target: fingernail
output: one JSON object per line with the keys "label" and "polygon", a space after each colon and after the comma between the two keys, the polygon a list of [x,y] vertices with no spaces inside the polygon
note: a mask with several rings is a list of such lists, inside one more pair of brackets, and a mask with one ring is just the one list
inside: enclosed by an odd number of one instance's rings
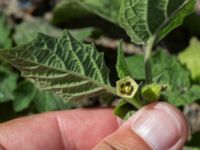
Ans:
{"label": "fingernail", "polygon": [[163,104],[159,104],[143,109],[142,111],[137,118],[132,125],[132,130],[138,134],[153,150],[164,150],[169,149],[175,145],[181,138],[181,127],[180,118],[177,114],[176,116],[176,111],[169,107],[169,106]]}

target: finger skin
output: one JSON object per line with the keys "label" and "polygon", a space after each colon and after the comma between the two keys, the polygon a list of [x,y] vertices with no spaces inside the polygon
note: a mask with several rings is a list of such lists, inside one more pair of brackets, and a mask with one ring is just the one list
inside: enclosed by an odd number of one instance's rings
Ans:
{"label": "finger skin", "polygon": [[[13,150],[11,149],[30,150],[41,150],[45,149],[52,150],[56,149],[57,150],[61,149],[74,150],[87,150],[92,149],[98,142],[99,144],[93,150],[110,150],[114,149],[133,150],[147,150],[152,149],[150,145],[145,143],[147,142],[143,138],[135,133],[132,128],[137,120],[144,120],[148,119],[147,116],[153,112],[155,113],[155,110],[161,112],[165,107],[160,107],[159,103],[154,103],[144,107],[140,110],[132,117],[119,128],[117,123],[116,118],[112,113],[112,109],[92,109],[88,110],[82,109],[76,110],[46,113],[29,117],[17,119],[0,125],[0,150],[2,149]],[[164,103],[164,106],[166,106],[166,110],[172,112],[174,117],[175,116],[178,118],[182,129],[181,138],[170,150],[176,150],[181,149],[187,137],[187,125],[185,119],[180,111],[176,108],[170,104]]]}
{"label": "finger skin", "polygon": [[42,114],[13,120],[6,123],[0,124],[0,150],[3,148],[7,150],[14,150],[18,149],[23,150],[42,150],[46,149],[51,150],[64,150],[62,149],[71,150],[87,150],[91,149],[101,140],[108,135],[114,132],[118,128],[118,124],[115,117],[112,112],[112,109],[106,108],[104,109],[82,109],[66,111],[54,112],[46,113]]}
{"label": "finger skin", "polygon": [[[153,103],[144,107],[137,112],[127,121],[123,123],[119,129],[107,137],[102,140],[93,150],[100,150],[104,149],[109,150],[151,150],[181,150],[188,136],[188,128],[186,120],[182,113],[175,107],[170,104],[162,102],[157,103]],[[135,128],[139,123],[140,126],[145,136],[145,137],[140,136],[136,131]],[[180,130],[173,130],[177,125]],[[155,143],[150,143],[151,140]],[[157,146],[156,149],[152,147]],[[146,125],[148,126],[144,126],[144,122]]]}
{"label": "finger skin", "polygon": [[143,140],[143,139],[136,134],[131,131],[131,129],[127,127],[122,127],[113,134],[107,137],[96,146],[93,150],[151,150],[151,149]]}

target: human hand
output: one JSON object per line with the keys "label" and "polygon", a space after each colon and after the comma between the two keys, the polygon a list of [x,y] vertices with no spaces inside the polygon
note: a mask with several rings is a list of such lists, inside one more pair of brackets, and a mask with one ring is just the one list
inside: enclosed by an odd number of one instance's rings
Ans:
{"label": "human hand", "polygon": [[6,123],[0,124],[0,150],[63,150],[61,149],[70,150],[88,150],[92,149],[97,150],[110,150],[114,149],[119,150],[151,150],[149,149],[158,150],[177,150],[181,149],[187,138],[188,132],[187,124],[182,114],[178,109],[171,105],[166,103],[161,102],[159,103],[154,103],[144,107],[135,114],[129,120],[125,122],[119,127],[116,117],[112,113],[112,109],[107,108],[89,109],[80,109],[67,111],[51,112],[13,120]]}

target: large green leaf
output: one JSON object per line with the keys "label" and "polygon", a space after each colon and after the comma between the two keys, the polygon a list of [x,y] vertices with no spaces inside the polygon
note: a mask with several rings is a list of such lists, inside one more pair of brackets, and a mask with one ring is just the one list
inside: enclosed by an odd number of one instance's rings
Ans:
{"label": "large green leaf", "polygon": [[120,7],[121,1],[123,0],[76,0],[80,5],[84,7],[88,10],[96,14],[105,19],[114,23],[117,23],[118,11]]}
{"label": "large green leaf", "polygon": [[57,4],[54,8],[53,11],[53,22],[56,24],[62,24],[66,22],[72,20],[70,19],[75,19],[83,17],[94,16],[94,14],[93,13],[89,11],[85,8],[76,2],[76,0],[63,0],[58,3]]}
{"label": "large green leaf", "polygon": [[158,40],[162,39],[165,36],[172,30],[181,24],[182,24],[184,18],[188,15],[193,12],[194,7],[195,3],[195,0],[122,0],[122,3],[119,15],[119,21],[122,27],[126,30],[127,34],[131,37],[132,42],[139,45],[145,45],[152,36],[157,36]]}
{"label": "large green leaf", "polygon": [[188,70],[189,69],[191,72],[191,76],[194,81],[200,82],[200,60],[199,62],[200,55],[200,41],[198,39],[194,38],[192,38],[190,44],[190,46],[184,50],[184,51],[180,53],[178,57],[182,64],[185,64]]}
{"label": "large green leaf", "polygon": [[121,0],[62,0],[61,2],[57,4],[57,5],[54,9],[54,22],[58,23],[62,22],[63,18],[64,20],[68,19],[86,16],[91,16],[91,14],[95,14],[111,22],[116,23],[118,22],[117,17],[118,19],[118,13],[120,6]]}
{"label": "large green leaf", "polygon": [[[161,84],[165,84],[167,86],[167,90],[164,92],[162,92],[162,96],[164,99],[177,106],[185,105],[194,101],[200,99],[200,87],[195,85],[191,86],[190,79],[190,74],[179,62],[176,57],[163,50],[159,50],[153,55],[151,60],[152,66],[153,78],[154,82]],[[126,58],[126,63],[129,64],[128,67],[134,79],[141,80],[145,80],[143,56],[139,55],[134,55],[136,56],[131,56]]]}
{"label": "large green leaf", "polygon": [[39,34],[35,40],[28,44],[7,50],[0,50],[0,56],[7,60],[14,66],[21,71],[23,76],[32,80],[36,82],[37,86],[42,89],[47,90],[54,91],[58,94],[62,96],[66,100],[75,100],[84,99],[103,92],[108,91],[106,92],[116,93],[114,88],[110,86],[108,77],[109,71],[104,62],[103,58],[103,54],[98,52],[93,45],[80,43],[73,38],[68,32],[64,32],[62,36],[58,38],[54,38],[43,34]]}
{"label": "large green leaf", "polygon": [[0,14],[0,48],[7,48],[11,47],[12,43],[10,37],[9,37],[11,29],[10,29],[8,25],[6,25],[5,18],[6,17]]}

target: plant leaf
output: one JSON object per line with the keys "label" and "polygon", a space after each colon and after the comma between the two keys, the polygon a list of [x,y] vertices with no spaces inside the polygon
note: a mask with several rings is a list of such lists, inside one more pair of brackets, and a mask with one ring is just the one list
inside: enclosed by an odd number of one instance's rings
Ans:
{"label": "plant leaf", "polygon": [[121,1],[123,0],[76,0],[79,4],[88,10],[92,12],[105,19],[114,23],[117,23],[118,21],[117,19],[118,15],[118,11],[120,7]]}
{"label": "plant leaf", "polygon": [[117,19],[118,15],[118,11],[120,7],[121,1],[122,0],[64,0],[59,3],[58,3],[54,9],[54,17],[53,19],[55,23],[60,23],[64,21],[62,20],[69,20],[69,19],[81,17],[86,16],[91,16],[94,14],[95,14],[111,22],[116,23],[119,21]]}
{"label": "plant leaf", "polygon": [[177,106],[181,106],[189,104],[195,101],[200,100],[200,87],[197,85],[193,85],[192,87],[187,89],[187,91],[185,91],[181,92],[176,90],[177,91],[167,91],[162,93],[162,97],[165,99],[166,99],[171,103]]}
{"label": "plant leaf", "polygon": [[179,62],[176,56],[172,55],[166,51],[160,49],[157,53],[154,54],[152,59],[153,73],[153,80],[156,82],[161,84],[161,85],[165,84],[166,85],[168,90],[174,91],[178,90],[179,91],[185,92],[190,86],[190,77],[189,79],[190,74]]}
{"label": "plant leaf", "polygon": [[126,103],[128,102],[124,100],[120,100],[120,103],[116,106],[114,110],[114,114],[122,119],[126,120],[125,119],[126,114],[127,116],[127,113],[135,109],[134,108],[130,103]]}
{"label": "plant leaf", "polygon": [[69,30],[69,31],[74,38],[80,42],[83,42],[86,38],[90,37],[95,29],[91,27],[86,27],[88,28],[77,29]]}
{"label": "plant leaf", "polygon": [[[38,32],[39,32],[53,36],[58,36],[62,33],[60,29],[57,28],[45,21],[39,18],[35,19],[32,19],[24,22],[16,26],[15,33],[13,37],[16,44],[19,45],[25,44],[32,41],[32,40],[36,38]],[[75,39],[81,42],[85,40],[85,39],[91,35],[94,30],[93,28],[85,28],[81,29],[74,29],[69,31]]]}
{"label": "plant leaf", "polygon": [[183,150],[199,150],[199,147],[186,146],[184,146]]}
{"label": "plant leaf", "polygon": [[61,30],[51,25],[47,22],[39,18],[35,19],[32,19],[25,21],[20,24],[16,26],[15,31],[15,33],[13,37],[16,44],[19,45],[25,44],[32,41],[32,40],[36,38],[38,32],[39,32],[53,36],[58,36],[62,33]]}
{"label": "plant leaf", "polygon": [[58,110],[69,109],[75,106],[76,105],[70,102],[64,103],[62,98],[58,97],[55,93],[47,91],[38,91],[35,96],[33,102],[35,105],[38,112],[42,112],[53,111]]}
{"label": "plant leaf", "polygon": [[165,36],[171,31],[178,26],[182,24],[184,18],[188,15],[193,12],[196,0],[157,0],[149,1],[151,0],[122,0],[122,4],[120,10],[119,17],[119,21],[121,25],[121,27],[125,29],[127,33],[130,37],[133,43],[140,45],[146,45],[151,36],[157,37],[158,35],[158,40],[162,39]]}
{"label": "plant leaf", "polygon": [[[172,88],[176,89],[178,87],[189,87],[190,83],[189,76],[189,72],[183,68],[179,62],[176,57],[170,54],[164,50],[159,49],[156,53],[153,54],[151,59],[152,69],[154,81],[163,84],[169,83],[169,85],[174,85],[169,87]],[[132,74],[136,80],[145,80],[144,65],[144,56],[140,55],[136,55],[134,56],[130,56],[126,58],[126,63],[129,64],[128,67]]]}
{"label": "plant leaf", "polygon": [[130,56],[125,58],[126,64],[128,64],[127,66],[130,71],[131,76],[135,78],[133,79],[140,80],[144,80],[145,78],[145,73],[144,56],[142,55],[133,55],[135,56]]}
{"label": "plant leaf", "polygon": [[199,62],[200,54],[200,43],[198,39],[194,38],[192,38],[190,42],[190,43],[189,47],[184,50],[184,51],[180,53],[178,57],[181,63],[186,65],[187,69],[189,69],[191,72],[191,76],[194,81],[200,82],[200,60]]}
{"label": "plant leaf", "polygon": [[21,82],[15,90],[14,93],[15,99],[13,101],[13,105],[15,112],[19,112],[24,110],[24,109],[28,108],[30,104],[34,98],[37,90],[36,89],[32,83],[28,81],[25,80]]}
{"label": "plant leaf", "polygon": [[118,76],[120,79],[124,78],[131,75],[130,74],[130,73],[127,66],[124,55],[123,50],[123,48],[122,41],[120,41],[118,48],[117,61],[116,68]]}
{"label": "plant leaf", "polygon": [[63,0],[59,2],[58,2],[54,8],[53,11],[53,23],[58,24],[62,24],[71,19],[75,19],[88,16],[93,16],[93,13],[88,11],[88,10],[76,2],[76,0]]}
{"label": "plant leaf", "polygon": [[9,101],[14,99],[14,97],[13,93],[15,89],[17,86],[17,78],[18,78],[17,74],[14,73],[9,70],[9,69],[2,66],[0,68],[0,102],[4,102]]}
{"label": "plant leaf", "polygon": [[23,76],[32,80],[37,84],[40,89],[48,90],[53,91],[62,96],[66,101],[71,100],[77,100],[87,98],[98,94],[106,91],[114,94],[116,93],[115,89],[110,86],[108,77],[109,71],[104,62],[103,58],[103,54],[98,52],[93,45],[85,44],[80,43],[73,38],[68,32],[64,32],[62,36],[58,38],[54,38],[43,34],[39,34],[35,40],[28,44],[21,46],[8,50],[0,50],[0,56],[7,60],[14,66],[21,71]]}
{"label": "plant leaf", "polygon": [[9,37],[11,29],[10,29],[8,25],[6,25],[5,18],[6,17],[0,14],[0,48],[8,48],[12,46],[12,43],[10,37]]}
{"label": "plant leaf", "polygon": [[[152,65],[153,79],[155,83],[159,83],[161,85],[165,85],[167,86],[167,90],[165,92],[161,92],[161,97],[162,95],[163,100],[166,100],[175,105],[178,106],[184,105],[190,103],[199,99],[199,88],[191,86],[190,79],[190,74],[179,62],[176,57],[163,50],[159,50],[154,54],[152,56],[151,63]],[[126,58],[126,60],[127,64],[131,64],[127,66],[131,72],[136,80],[145,80],[144,70],[142,66],[139,64],[143,64],[143,60],[144,60],[143,56],[139,55],[134,55],[136,56],[131,56]],[[141,70],[142,68],[142,71],[138,71]]]}

